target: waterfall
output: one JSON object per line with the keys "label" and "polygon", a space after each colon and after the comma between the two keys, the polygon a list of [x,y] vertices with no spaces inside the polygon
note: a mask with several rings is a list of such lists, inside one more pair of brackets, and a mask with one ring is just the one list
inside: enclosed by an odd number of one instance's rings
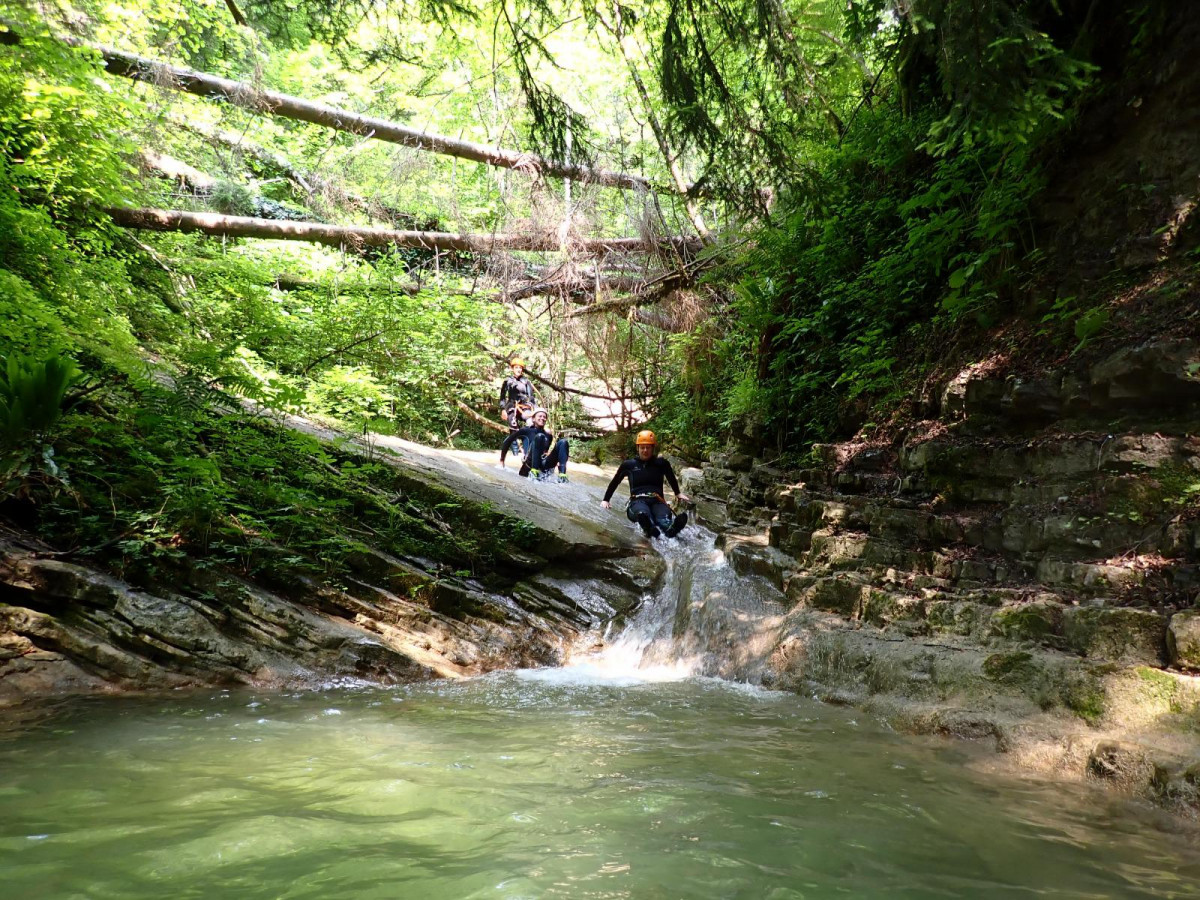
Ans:
{"label": "waterfall", "polygon": [[693,676],[710,676],[754,683],[761,682],[783,611],[772,588],[756,576],[739,576],[728,564],[711,530],[692,526],[675,539],[654,539],[653,546],[666,562],[666,572],[656,592],[646,596],[635,615],[621,629],[611,625],[598,646],[596,634],[585,639],[562,672],[563,677],[637,682],[678,680]]}

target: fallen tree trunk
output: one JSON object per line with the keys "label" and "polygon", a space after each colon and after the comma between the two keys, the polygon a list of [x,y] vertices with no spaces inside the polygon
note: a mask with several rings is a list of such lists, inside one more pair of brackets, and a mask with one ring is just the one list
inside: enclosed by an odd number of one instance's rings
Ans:
{"label": "fallen tree trunk", "polygon": [[673,289],[691,284],[695,274],[686,268],[641,275],[609,275],[599,279],[574,277],[561,280],[548,279],[507,289],[499,295],[498,299],[518,300],[540,295],[553,295],[571,298],[596,297],[601,291],[611,294],[625,294],[630,296],[611,300],[617,306],[654,303]]}
{"label": "fallen tree trunk", "polygon": [[510,300],[519,300],[534,296],[553,295],[571,297],[593,296],[597,293],[597,289],[611,293],[626,293],[636,291],[646,284],[645,279],[633,276],[604,277],[598,281],[593,280],[542,281],[507,290],[500,296]]}
{"label": "fallen tree trunk", "polygon": [[692,330],[689,326],[673,316],[658,309],[650,309],[636,308],[631,312],[635,321],[669,333],[676,334],[688,333]]}
{"label": "fallen tree trunk", "polygon": [[489,419],[479,413],[460,400],[456,400],[455,403],[458,409],[483,426],[492,430],[505,434],[510,430],[507,427]]}
{"label": "fallen tree trunk", "polygon": [[653,303],[666,296],[666,292],[659,296],[639,295],[617,297],[581,306],[568,312],[566,318],[571,319],[610,312],[627,310],[631,307],[636,307]]}
{"label": "fallen tree trunk", "polygon": [[567,319],[575,319],[607,312],[625,312],[637,322],[674,334],[685,333],[692,329],[668,311],[657,309],[647,309],[637,304],[651,301],[639,301],[633,298],[615,298],[614,300],[588,305],[572,311],[567,315]]}
{"label": "fallen tree trunk", "polygon": [[245,139],[243,135],[226,130],[210,128],[204,125],[171,118],[173,123],[198,135],[215,147],[222,147],[250,158],[258,165],[260,171],[284,178],[310,197],[319,196],[334,205],[346,207],[365,213],[367,217],[417,225],[420,218],[415,214],[397,209],[382,201],[371,199],[344,189],[337,182],[312,171],[303,170],[282,155]]}
{"label": "fallen tree trunk", "polygon": [[502,149],[421,131],[390,121],[272,91],[260,89],[251,84],[171,65],[110,47],[87,45],[101,53],[107,72],[212,99],[221,99],[252,111],[301,121],[409,147],[543,176],[555,177],[619,188],[649,191],[653,186],[641,176],[563,163],[534,154]]}
{"label": "fallen tree trunk", "polygon": [[143,149],[138,152],[138,159],[145,169],[158,176],[178,183],[194,194],[204,196],[212,193],[219,180],[175,158],[149,149]]}
{"label": "fallen tree trunk", "polygon": [[[243,237],[310,242],[336,247],[374,247],[393,246],[435,250],[472,252],[485,254],[497,251],[556,251],[563,249],[557,239],[536,235],[510,235],[462,234],[332,225],[300,221],[284,221],[174,210],[117,207],[106,210],[120,227],[161,231],[195,232],[224,237]],[[569,249],[590,255],[601,255],[614,252],[640,252],[651,248],[640,238],[602,238],[573,241]],[[675,238],[661,244],[681,250],[692,247],[692,240]]]}

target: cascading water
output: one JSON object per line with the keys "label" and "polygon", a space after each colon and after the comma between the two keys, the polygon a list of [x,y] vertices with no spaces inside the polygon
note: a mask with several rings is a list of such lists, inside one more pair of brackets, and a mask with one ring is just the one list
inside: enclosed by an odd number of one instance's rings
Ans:
{"label": "cascading water", "polygon": [[784,611],[757,579],[738,576],[728,564],[722,551],[716,548],[716,536],[705,528],[691,527],[675,539],[659,538],[652,542],[667,564],[659,590],[645,598],[636,615],[621,629],[605,635],[604,646],[576,655],[567,667],[566,677],[589,675],[597,678],[660,681],[703,675],[754,683],[761,680],[775,625]]}
{"label": "cascading water", "polygon": [[[588,635],[578,642],[567,666],[560,673],[541,672],[531,677],[546,679],[589,679],[635,682],[677,680],[698,674],[754,683],[761,680],[774,637],[774,628],[783,613],[774,593],[757,578],[737,575],[729,566],[712,532],[693,523],[674,539],[656,538],[646,548],[661,555],[667,567],[658,590],[645,597],[635,616],[621,627],[610,626],[603,635]],[[607,477],[592,467],[574,467],[570,484],[537,484],[518,479],[514,468],[503,469],[460,454],[478,475],[515,491],[529,492],[544,504],[630,540],[640,542],[639,530],[624,515],[624,500],[618,495],[611,510],[604,510],[599,504]]]}

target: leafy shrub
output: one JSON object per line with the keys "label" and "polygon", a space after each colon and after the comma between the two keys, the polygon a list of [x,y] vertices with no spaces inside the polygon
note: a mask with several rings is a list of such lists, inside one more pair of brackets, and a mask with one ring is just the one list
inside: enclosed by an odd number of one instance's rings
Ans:
{"label": "leafy shrub", "polygon": [[67,391],[79,378],[79,370],[70,359],[60,356],[52,356],[41,359],[13,354],[9,356],[0,370],[0,450],[11,453],[43,439],[62,416]]}
{"label": "leafy shrub", "polygon": [[385,387],[377,381],[370,371],[361,367],[338,365],[323,372],[309,387],[306,399],[308,407],[314,411],[363,428],[373,420],[386,417],[394,397]]}

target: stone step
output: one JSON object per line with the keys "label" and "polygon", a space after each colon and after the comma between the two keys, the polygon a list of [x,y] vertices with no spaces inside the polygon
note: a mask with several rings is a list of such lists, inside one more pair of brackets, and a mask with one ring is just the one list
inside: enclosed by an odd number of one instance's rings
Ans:
{"label": "stone step", "polygon": [[1188,472],[1200,475],[1200,437],[1141,433],[1117,434],[1096,433],[1087,435],[1045,436],[1025,441],[978,440],[964,439],[951,435],[908,444],[898,452],[897,473],[921,475],[936,487],[938,482],[947,478],[1002,483],[1026,479],[1060,481],[1095,478],[1098,474],[1144,474],[1161,472],[1173,481],[1185,478]]}
{"label": "stone step", "polygon": [[[891,530],[876,530],[873,520],[865,524],[871,531],[857,531],[834,526],[809,530],[775,520],[765,529],[751,528],[737,537],[741,559],[732,559],[739,571],[754,572],[778,584],[786,571],[801,571],[819,576],[839,572],[858,572],[874,577],[931,579],[931,583],[954,586],[1037,585],[1083,598],[1116,594],[1131,596],[1160,593],[1169,601],[1200,590],[1200,564],[1144,555],[1102,556],[1088,542],[1081,547],[1074,536],[1056,543],[1040,541],[1017,547],[1033,547],[1022,552],[1009,551],[1002,531],[981,531],[999,546],[948,540],[956,535],[949,526],[958,523],[941,516],[931,520],[941,531],[936,541],[922,540],[918,524],[907,533],[893,520]],[[805,512],[823,526],[826,513],[843,522],[863,523],[857,519],[868,507],[860,506],[844,519],[842,506],[811,504]],[[965,529],[963,538],[976,536],[972,529]],[[880,516],[896,512],[882,509]]]}
{"label": "stone step", "polygon": [[1200,519],[1188,522],[1174,515],[1168,506],[1168,521],[1119,506],[1105,513],[1073,512],[1068,505],[1046,507],[1014,505],[1004,509],[978,505],[941,513],[908,500],[902,502],[859,497],[817,498],[795,493],[781,497],[781,507],[770,524],[770,544],[797,555],[810,547],[812,532],[821,529],[860,531],[909,548],[934,549],[963,545],[991,552],[1016,555],[1051,554],[1061,558],[1081,560],[1115,556],[1135,549],[1142,554],[1155,553],[1187,560],[1200,560]]}
{"label": "stone step", "polygon": [[[909,636],[948,635],[964,638],[981,647],[1011,646],[1015,642],[1066,651],[1085,658],[1159,666],[1168,663],[1167,633],[1170,617],[1156,609],[1116,605],[1113,600],[1099,600],[1084,604],[1067,604],[1059,594],[1032,590],[1024,592],[927,588],[914,590],[872,580],[861,573],[839,573],[828,575],[794,574],[786,580],[786,593],[793,606],[835,613],[847,619]],[[1190,629],[1191,621],[1180,621],[1177,631]]]}

